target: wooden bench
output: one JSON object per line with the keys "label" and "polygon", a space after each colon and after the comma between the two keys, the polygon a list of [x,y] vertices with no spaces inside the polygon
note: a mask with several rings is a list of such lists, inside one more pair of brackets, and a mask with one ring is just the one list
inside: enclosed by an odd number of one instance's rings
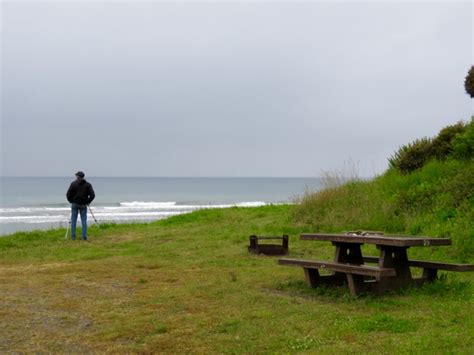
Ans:
{"label": "wooden bench", "polygon": [[[360,290],[361,278],[365,276],[373,277],[378,280],[384,277],[389,277],[396,276],[396,270],[392,268],[383,268],[375,266],[359,265],[329,261],[318,261],[287,258],[283,258],[278,260],[279,265],[296,266],[303,267],[306,281],[309,287],[315,288],[323,284],[330,285],[340,285],[347,282],[351,294],[355,296]],[[318,269],[325,270],[330,270],[334,271],[334,274],[321,276],[319,273]]]}
{"label": "wooden bench", "polygon": [[[260,236],[252,235],[248,238],[250,239],[250,244],[248,247],[248,251],[255,254],[274,255],[288,255],[289,235],[277,236]],[[277,244],[259,243],[263,240],[277,240],[281,241],[281,244]]]}
{"label": "wooden bench", "polygon": [[[408,266],[413,267],[423,268],[423,277],[430,281],[431,281],[437,278],[437,271],[440,270],[450,271],[457,272],[465,272],[474,271],[474,265],[472,264],[447,263],[443,262],[435,262],[419,260],[414,260],[408,259]],[[379,258],[375,256],[364,256],[363,258],[364,262],[369,263],[379,263]]]}

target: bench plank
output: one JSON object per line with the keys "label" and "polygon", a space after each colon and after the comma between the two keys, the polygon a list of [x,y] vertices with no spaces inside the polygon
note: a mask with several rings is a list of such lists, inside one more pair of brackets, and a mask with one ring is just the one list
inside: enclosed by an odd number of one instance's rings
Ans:
{"label": "bench plank", "polygon": [[[474,264],[445,263],[443,262],[435,262],[419,260],[408,260],[409,266],[430,269],[434,269],[450,271],[463,272],[474,271]],[[363,258],[364,262],[371,263],[377,263],[379,260],[379,258],[374,256],[365,256]]]}
{"label": "bench plank", "polygon": [[420,267],[428,269],[434,269],[450,271],[465,272],[470,271],[474,271],[474,264],[460,264],[450,263],[434,262],[418,260],[409,260],[409,265],[415,267]]}
{"label": "bench plank", "polygon": [[287,258],[283,258],[278,260],[279,265],[298,266],[309,269],[328,269],[337,272],[345,273],[368,276],[381,277],[387,277],[396,276],[396,272],[395,269],[389,268],[383,268],[371,266],[361,265],[357,265],[327,261],[319,261]]}
{"label": "bench plank", "polygon": [[339,243],[360,243],[381,245],[402,247],[419,246],[434,246],[451,245],[451,240],[447,238],[416,237],[380,235],[356,235],[336,234],[312,233],[308,234],[306,233],[300,235],[300,240],[310,240],[329,241]]}

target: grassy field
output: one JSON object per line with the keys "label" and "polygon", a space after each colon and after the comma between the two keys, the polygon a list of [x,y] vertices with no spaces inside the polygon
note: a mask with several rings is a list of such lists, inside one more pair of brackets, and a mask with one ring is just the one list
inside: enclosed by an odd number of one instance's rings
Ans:
{"label": "grassy field", "polygon": [[[64,240],[65,230],[25,233],[0,238],[0,353],[40,352],[81,353],[285,353],[442,353],[472,354],[474,331],[473,273],[442,273],[441,280],[419,290],[409,289],[382,297],[366,296],[352,299],[345,288],[318,290],[308,289],[305,284],[302,269],[278,266],[274,257],[249,255],[246,249],[249,235],[289,234],[291,256],[333,258],[333,248],[330,243],[298,241],[299,233],[313,230],[294,221],[294,206],[267,206],[258,208],[234,208],[219,210],[204,210],[145,225],[104,225],[90,229],[90,242]],[[449,251],[450,247],[413,248],[408,253],[421,258],[458,261],[459,257]]]}

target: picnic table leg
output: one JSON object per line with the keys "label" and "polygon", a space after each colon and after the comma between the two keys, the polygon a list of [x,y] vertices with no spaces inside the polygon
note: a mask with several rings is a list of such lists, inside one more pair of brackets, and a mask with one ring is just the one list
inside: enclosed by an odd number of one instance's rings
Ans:
{"label": "picnic table leg", "polygon": [[305,279],[308,286],[312,288],[316,288],[316,287],[324,285],[329,286],[336,286],[344,284],[345,280],[344,278],[334,274],[328,275],[320,275],[318,269],[304,268]]}
{"label": "picnic table leg", "polygon": [[314,288],[318,286],[318,282],[320,278],[319,270],[315,269],[304,268],[305,279],[308,286],[312,288]]}
{"label": "picnic table leg", "polygon": [[348,263],[358,265],[363,265],[363,259],[361,249],[361,244],[343,243],[337,242],[333,243],[336,247],[335,261],[342,263]]}
{"label": "picnic table leg", "polygon": [[[360,244],[333,242],[336,247],[335,256],[334,261],[341,263],[348,263],[356,265],[363,265],[363,259],[361,249],[361,244]],[[334,272],[333,276],[339,285],[349,282],[347,277],[345,273]]]}
{"label": "picnic table leg", "polygon": [[349,274],[346,274],[348,285],[350,292],[351,296],[355,297],[365,289],[364,280],[363,276],[359,275],[351,274],[347,273]]}
{"label": "picnic table leg", "polygon": [[395,268],[396,272],[396,279],[402,280],[411,281],[412,279],[407,253],[408,247],[381,247],[380,257],[379,262],[379,267],[391,268]]}
{"label": "picnic table leg", "polygon": [[[331,286],[338,286],[348,282],[345,273],[336,272],[329,275],[320,275],[318,269],[304,268],[305,278],[306,282],[309,287],[314,288],[322,285]],[[332,243],[336,246],[335,261],[340,262],[358,264],[362,264],[363,262],[360,246],[360,244],[338,243]]]}
{"label": "picnic table leg", "polygon": [[[332,244],[336,246],[335,261],[341,263],[348,263],[356,265],[361,265],[364,263],[363,260],[361,248],[361,244],[335,242]],[[341,273],[336,272],[332,275],[335,284],[342,284],[347,283],[352,296],[356,296],[358,294],[363,290],[364,286],[364,277],[359,275]]]}
{"label": "picnic table leg", "polygon": [[433,281],[437,279],[437,269],[424,268],[422,278],[427,281]]}
{"label": "picnic table leg", "polygon": [[413,284],[413,280],[409,265],[407,253],[408,247],[400,247],[378,246],[380,250],[379,266],[385,268],[394,268],[396,271],[396,277],[386,277],[378,280],[377,284],[374,291],[381,293],[390,290],[398,289],[408,285]]}

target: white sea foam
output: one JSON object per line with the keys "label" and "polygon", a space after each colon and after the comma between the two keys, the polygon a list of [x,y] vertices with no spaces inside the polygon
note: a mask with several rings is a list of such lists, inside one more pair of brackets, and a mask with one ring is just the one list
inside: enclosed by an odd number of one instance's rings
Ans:
{"label": "white sea foam", "polygon": [[[203,209],[238,207],[256,207],[265,205],[267,203],[259,201],[241,202],[233,204],[191,204],[181,205],[174,202],[149,202],[134,201],[130,202],[120,202],[118,206],[95,206],[91,207],[95,217],[99,220],[104,222],[111,221],[144,221],[155,220],[193,211]],[[0,208],[0,224],[13,223],[42,223],[44,224],[68,221],[70,217],[70,207],[18,207],[14,208]]]}
{"label": "white sea foam", "polygon": [[40,212],[51,211],[55,212],[64,211],[70,211],[71,207],[17,207],[15,208],[0,208],[0,214],[5,213],[31,213]]}
{"label": "white sea foam", "polygon": [[147,212],[133,213],[122,212],[118,213],[95,213],[94,215],[97,217],[102,217],[106,218],[113,217],[152,217],[156,216],[158,217],[165,216],[169,216],[178,214],[181,212]]}
{"label": "white sea foam", "polygon": [[53,216],[47,215],[42,216],[38,215],[33,215],[29,216],[0,216],[0,223],[14,223],[18,222],[27,223],[43,223],[63,221],[66,220],[65,216],[63,215],[57,215]]}
{"label": "white sea foam", "polygon": [[235,204],[235,206],[240,207],[258,207],[266,205],[266,203],[261,201],[255,201],[253,202],[243,202]]}
{"label": "white sea foam", "polygon": [[131,202],[120,202],[119,206],[127,207],[148,208],[163,208],[170,207],[176,205],[176,202],[150,202],[135,201]]}
{"label": "white sea foam", "polygon": [[[109,214],[105,213],[99,213],[95,214],[96,218],[102,221],[116,221],[139,220],[150,220],[159,219],[176,215],[183,212],[146,212],[144,213],[113,213]],[[48,223],[63,222],[68,221],[69,216],[62,215],[48,216],[42,216],[35,215],[31,216],[11,216],[7,217],[3,216],[0,216],[0,224],[5,223]],[[89,216],[89,220],[91,219]]]}
{"label": "white sea foam", "polygon": [[265,205],[267,203],[260,201],[241,202],[232,204],[201,204],[197,205],[187,204],[178,204],[175,202],[139,202],[136,201],[132,202],[121,202],[119,207],[104,207],[110,209],[116,209],[118,210],[124,207],[136,210],[153,210],[157,209],[172,210],[193,210],[209,208],[218,208],[241,207],[257,207]]}

